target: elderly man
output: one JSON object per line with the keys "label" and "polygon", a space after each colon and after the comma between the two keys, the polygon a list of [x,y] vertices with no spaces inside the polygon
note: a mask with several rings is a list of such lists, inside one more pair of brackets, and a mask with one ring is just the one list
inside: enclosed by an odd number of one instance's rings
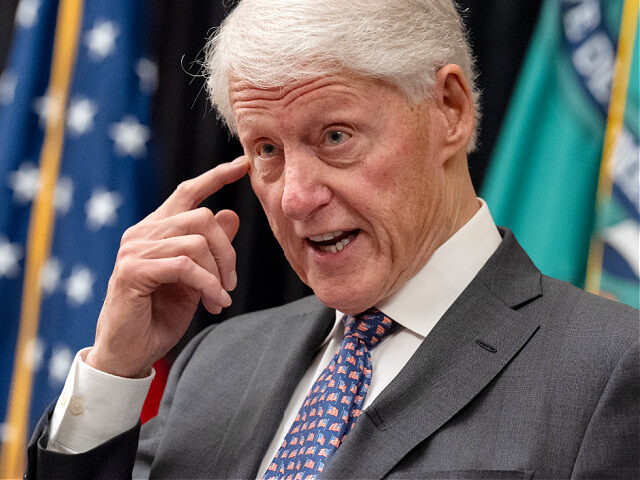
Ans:
{"label": "elderly man", "polygon": [[[541,275],[507,229],[496,229],[486,205],[475,196],[467,168],[467,152],[473,149],[478,114],[471,55],[452,0],[242,0],[211,41],[206,63],[211,96],[223,120],[243,144],[245,155],[182,184],[159,209],[125,233],[100,317],[94,346],[79,353],[55,410],[45,415],[31,441],[27,477],[70,478],[148,476],[155,478],[635,478],[640,477],[638,312]],[[205,330],[185,348],[172,370],[159,415],[140,430],[137,419],[151,378],[151,366],[181,338],[199,301],[214,315],[232,302],[228,293],[236,286],[232,241],[240,221],[235,213],[197,208],[203,199],[247,174],[290,264],[316,295],[281,307],[236,318]]]}

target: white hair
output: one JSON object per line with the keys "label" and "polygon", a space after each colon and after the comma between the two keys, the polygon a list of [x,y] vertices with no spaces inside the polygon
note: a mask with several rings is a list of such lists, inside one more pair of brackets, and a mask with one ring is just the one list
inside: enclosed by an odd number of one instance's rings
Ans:
{"label": "white hair", "polygon": [[382,79],[397,87],[413,102],[417,103],[429,97],[434,84],[437,71],[446,64],[454,63],[460,66],[470,84],[474,101],[475,129],[466,150],[471,151],[475,148],[479,118],[479,93],[475,86],[474,64],[464,27],[453,0],[241,0],[209,40],[205,56],[205,70],[207,85],[213,104],[232,133],[237,134],[229,97],[229,79],[231,75],[258,88],[277,88],[292,83],[350,70],[362,76]]}

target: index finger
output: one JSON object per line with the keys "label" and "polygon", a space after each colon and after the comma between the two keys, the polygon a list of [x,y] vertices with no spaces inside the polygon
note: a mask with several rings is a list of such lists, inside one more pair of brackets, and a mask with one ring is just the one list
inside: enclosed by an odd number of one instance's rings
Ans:
{"label": "index finger", "polygon": [[244,156],[240,156],[233,161],[221,164],[209,170],[198,176],[181,183],[177,188],[157,210],[151,214],[148,218],[153,219],[164,218],[196,208],[201,202],[219,190],[225,185],[233,183],[243,177],[249,171],[249,164],[248,159]]}

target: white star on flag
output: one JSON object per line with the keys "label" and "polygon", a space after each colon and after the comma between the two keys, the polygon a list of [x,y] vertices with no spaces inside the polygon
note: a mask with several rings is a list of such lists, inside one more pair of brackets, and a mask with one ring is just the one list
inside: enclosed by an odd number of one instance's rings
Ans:
{"label": "white star on flag", "polygon": [[73,305],[79,306],[87,302],[92,296],[93,283],[95,282],[95,276],[88,268],[81,266],[74,266],[70,276],[65,283],[65,292],[67,295],[67,302]]}
{"label": "white star on flag", "polygon": [[53,124],[58,122],[60,120],[62,113],[62,107],[60,99],[56,96],[49,94],[43,95],[45,96],[35,98],[33,105],[34,110],[39,117],[39,122],[42,127],[44,127],[50,122]]}
{"label": "white star on flag", "polygon": [[17,76],[5,70],[0,76],[0,105],[5,105],[9,104],[13,102],[15,96],[15,92],[18,80]]}
{"label": "white star on flag", "polygon": [[74,189],[72,181],[70,177],[60,177],[57,183],[54,192],[54,205],[58,213],[62,215],[66,214],[71,207]]}
{"label": "white star on flag", "polygon": [[123,156],[129,155],[133,157],[141,157],[146,151],[146,142],[149,140],[150,134],[149,128],[139,123],[135,117],[127,116],[121,122],[112,124],[108,135],[113,139],[116,153]]}
{"label": "white star on flag", "polygon": [[62,270],[62,264],[57,258],[51,257],[46,261],[41,270],[40,275],[40,281],[43,293],[48,294],[52,294],[57,288],[60,282]]}
{"label": "white star on flag", "polygon": [[117,192],[112,192],[101,189],[95,189],[90,199],[85,206],[85,210],[87,214],[87,226],[93,230],[97,230],[107,225],[112,225],[117,222],[117,209],[121,206],[122,202],[121,195]]}
{"label": "white star on flag", "polygon": [[53,383],[63,383],[66,378],[73,361],[73,354],[67,347],[56,347],[54,350],[50,358],[48,366],[49,368],[49,380]]}
{"label": "white star on flag", "polygon": [[40,188],[40,173],[38,168],[31,162],[24,162],[19,167],[17,171],[10,172],[8,183],[13,192],[13,198],[16,203],[21,204],[27,204],[35,198]]}
{"label": "white star on flag", "polygon": [[93,28],[84,34],[84,41],[89,50],[89,55],[93,60],[100,61],[102,60],[115,51],[115,40],[119,33],[119,28],[113,22],[107,21],[98,21],[100,22],[95,22]]}
{"label": "white star on flag", "polygon": [[67,126],[69,131],[73,134],[77,136],[81,135],[91,130],[94,125],[94,118],[97,113],[98,109],[95,103],[85,98],[78,97],[72,99],[67,113]]}
{"label": "white star on flag", "polygon": [[19,261],[22,257],[23,253],[22,247],[18,244],[14,243],[10,243],[8,239],[4,236],[0,236],[0,277],[15,278],[18,274],[20,270]]}
{"label": "white star on flag", "polygon": [[148,58],[140,58],[136,64],[136,73],[140,80],[140,90],[147,94],[151,94],[156,90],[158,82],[158,73],[156,64]]}
{"label": "white star on flag", "polygon": [[40,338],[35,338],[30,340],[26,347],[24,360],[30,367],[32,371],[38,371],[42,363],[45,348],[43,343]]}
{"label": "white star on flag", "polygon": [[33,26],[37,18],[38,11],[41,5],[40,0],[21,0],[17,8],[15,16],[15,21],[20,27],[25,28],[29,28]]}

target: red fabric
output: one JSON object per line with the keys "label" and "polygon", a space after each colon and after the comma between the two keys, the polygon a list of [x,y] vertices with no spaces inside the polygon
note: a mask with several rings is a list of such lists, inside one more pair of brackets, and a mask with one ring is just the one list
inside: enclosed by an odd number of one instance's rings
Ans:
{"label": "red fabric", "polygon": [[141,413],[141,420],[142,424],[157,415],[158,410],[167,380],[170,366],[168,361],[163,358],[154,363],[154,367],[156,374],[152,382]]}

